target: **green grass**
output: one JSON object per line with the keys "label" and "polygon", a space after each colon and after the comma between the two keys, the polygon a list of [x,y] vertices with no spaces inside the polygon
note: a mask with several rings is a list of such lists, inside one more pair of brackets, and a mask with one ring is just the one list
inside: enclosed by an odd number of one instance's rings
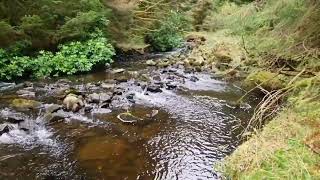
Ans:
{"label": "green grass", "polygon": [[319,137],[320,131],[320,103],[318,97],[320,91],[319,86],[319,77],[301,80],[295,83],[296,89],[289,95],[287,108],[282,111],[278,116],[269,123],[260,131],[254,134],[248,141],[243,144],[230,156],[225,159],[222,167],[224,174],[233,179],[284,179],[293,180],[308,179],[312,180],[320,179],[320,156],[317,152],[320,148],[320,141]]}
{"label": "green grass", "polygon": [[255,64],[261,67],[268,67],[278,61],[285,61],[299,69],[306,67],[318,72],[320,69],[319,57],[317,55],[317,51],[320,46],[320,2],[295,0],[268,0],[258,11],[254,3],[245,4],[241,6],[231,3],[225,3],[207,18],[204,25],[206,29],[214,31],[222,29],[228,29],[235,35],[243,37],[247,49],[251,56],[251,61],[255,61]]}

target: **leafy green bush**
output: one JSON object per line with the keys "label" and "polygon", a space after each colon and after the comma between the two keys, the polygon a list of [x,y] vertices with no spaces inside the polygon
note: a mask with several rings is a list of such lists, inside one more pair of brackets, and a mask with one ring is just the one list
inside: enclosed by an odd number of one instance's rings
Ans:
{"label": "leafy green bush", "polygon": [[[84,40],[88,38],[95,28],[106,29],[107,22],[106,20],[109,16],[109,8],[105,6],[101,0],[61,0],[57,1],[47,0],[38,0],[35,2],[30,0],[20,1],[13,0],[15,1],[0,1],[0,48],[6,48],[9,46],[13,46],[19,41],[28,41],[31,43],[27,50],[55,49],[61,43],[79,40]],[[34,52],[28,52],[31,54]]]}
{"label": "leafy green bush", "polygon": [[22,57],[16,56],[15,56],[9,53],[2,49],[0,49],[0,79],[5,79],[10,80],[14,78],[23,76],[23,75],[27,69],[28,70],[30,66],[30,58],[25,56],[20,56]]}
{"label": "leafy green bush", "polygon": [[89,40],[82,42],[78,41],[59,46],[59,51],[55,53],[45,51],[41,51],[37,57],[33,58],[28,57],[24,56],[16,56],[9,53],[4,50],[0,49],[0,79],[6,79],[8,80],[26,75],[30,72],[32,76],[39,77],[44,77],[52,75],[60,75],[67,74],[69,75],[81,72],[87,72],[91,70],[95,65],[100,64],[107,64],[112,63],[112,57],[115,53],[113,46],[109,43],[106,38],[102,37],[102,32],[94,35]]}
{"label": "leafy green bush", "polygon": [[179,46],[182,44],[183,36],[183,30],[186,29],[188,21],[180,14],[176,12],[171,12],[169,16],[163,20],[162,21],[158,21],[155,25],[155,30],[150,32],[147,36],[146,38],[146,42],[150,44],[155,50],[162,51],[167,51]]}
{"label": "leafy green bush", "polygon": [[86,38],[91,34],[87,33],[93,31],[97,28],[102,28],[107,26],[108,22],[106,18],[103,13],[93,11],[89,11],[89,12],[80,13],[75,17],[70,19],[60,28],[59,33],[59,37],[60,39],[71,38]]}

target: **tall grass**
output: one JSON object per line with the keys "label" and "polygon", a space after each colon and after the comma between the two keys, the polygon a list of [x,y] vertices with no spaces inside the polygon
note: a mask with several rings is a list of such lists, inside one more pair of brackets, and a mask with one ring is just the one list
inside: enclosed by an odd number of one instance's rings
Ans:
{"label": "tall grass", "polygon": [[[295,68],[302,69],[301,66],[306,67],[314,71],[320,71],[319,57],[320,41],[320,1],[304,0],[269,0],[259,9],[255,3],[244,4],[240,6],[229,2],[225,3],[208,17],[204,26],[208,29],[214,31],[222,29],[228,29],[231,34],[242,37],[249,53],[253,56],[257,63],[266,66],[277,64],[289,64]],[[285,61],[279,63],[277,61]]]}

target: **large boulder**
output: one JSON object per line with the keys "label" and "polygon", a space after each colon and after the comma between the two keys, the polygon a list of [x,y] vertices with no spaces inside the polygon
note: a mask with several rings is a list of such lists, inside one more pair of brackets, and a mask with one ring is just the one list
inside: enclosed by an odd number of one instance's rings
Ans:
{"label": "large boulder", "polygon": [[33,100],[18,98],[19,99],[15,99],[11,102],[11,106],[18,109],[36,109],[40,107],[41,105],[41,103],[37,101]]}
{"label": "large boulder", "polygon": [[19,112],[16,112],[6,108],[6,109],[1,110],[0,113],[0,118],[8,122],[13,123],[19,123],[26,120],[27,119],[29,118],[26,115]]}
{"label": "large boulder", "polygon": [[49,112],[44,115],[42,119],[43,119],[43,121],[50,124],[53,123],[58,122],[65,119],[65,118],[69,118],[70,116],[66,113],[62,111],[58,111],[58,112],[51,113]]}
{"label": "large boulder", "polygon": [[80,110],[80,109],[84,107],[84,105],[83,98],[80,96],[78,96],[74,94],[68,94],[63,101],[63,105],[65,109],[69,111],[76,112]]}
{"label": "large boulder", "polygon": [[93,103],[98,103],[96,104],[100,103],[111,102],[112,96],[111,94],[105,93],[94,93],[89,95],[88,96],[88,102]]}

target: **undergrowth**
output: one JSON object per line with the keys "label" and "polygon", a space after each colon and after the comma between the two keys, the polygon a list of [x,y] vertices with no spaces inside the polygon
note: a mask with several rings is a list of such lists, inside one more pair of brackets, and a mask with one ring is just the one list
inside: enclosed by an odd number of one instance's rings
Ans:
{"label": "undergrowth", "polygon": [[320,147],[319,131],[320,123],[320,106],[318,93],[320,92],[319,83],[319,77],[313,77],[315,78],[303,79],[294,83],[295,88],[288,97],[288,104],[284,110],[272,121],[265,126],[261,132],[255,134],[246,142],[237,149],[230,157],[226,158],[222,168],[225,174],[234,179],[311,179],[320,179],[320,169],[319,165],[320,159],[319,153]]}
{"label": "undergrowth", "polygon": [[300,1],[302,0],[272,0],[268,1],[258,1],[255,3],[244,4],[240,6],[229,2],[225,3],[205,19],[204,28],[214,31],[221,29],[228,29],[230,33],[243,39],[243,46],[250,55],[249,61],[255,61],[252,63],[261,67],[278,68],[286,67],[297,71],[306,67],[311,71],[320,71],[319,51],[320,45],[319,41],[320,33],[320,2],[312,0]]}
{"label": "undergrowth", "polygon": [[99,33],[92,34],[90,39],[85,41],[76,41],[61,45],[58,47],[58,51],[54,53],[49,51],[40,51],[38,55],[34,57],[27,56],[23,56],[14,52],[10,52],[0,49],[0,80],[9,80],[25,76],[32,76],[38,78],[42,78],[50,76],[65,75],[69,75],[82,72],[86,72],[90,71],[93,67],[99,64],[108,64],[112,62],[112,57],[115,53],[112,45],[108,43],[107,39],[103,37],[101,33],[97,32]]}
{"label": "undergrowth", "polygon": [[[226,158],[221,168],[227,177],[234,179],[320,179],[320,130],[320,105],[319,101],[320,85],[319,81],[320,61],[320,1],[312,0],[263,0],[239,5],[229,2],[223,3],[204,20],[203,28],[214,32],[225,31],[227,35],[240,41],[243,49],[247,55],[242,66],[250,72],[255,69],[260,73],[262,68],[279,78],[279,74],[291,75],[286,77],[286,87],[280,87],[276,90],[261,86],[264,76],[256,80],[263,92],[268,95],[263,99],[269,102],[261,102],[257,112],[254,117],[258,117],[265,122],[263,128],[252,133],[250,139],[239,147],[231,156]],[[271,80],[271,86],[277,84]],[[271,117],[269,112],[274,113]],[[266,114],[269,119],[265,120]]]}

